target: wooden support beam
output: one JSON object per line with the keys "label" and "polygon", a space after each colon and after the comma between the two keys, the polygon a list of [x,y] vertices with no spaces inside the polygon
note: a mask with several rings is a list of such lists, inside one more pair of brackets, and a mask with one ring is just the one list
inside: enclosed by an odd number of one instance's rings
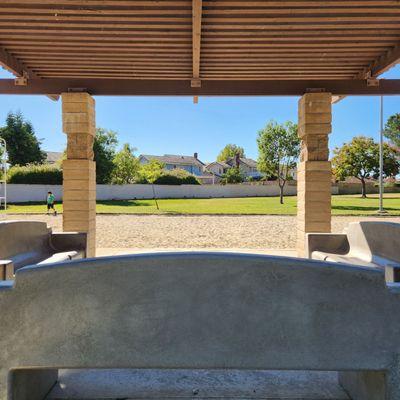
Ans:
{"label": "wooden support beam", "polygon": [[371,69],[371,76],[373,77],[377,77],[388,70],[394,66],[398,63],[400,63],[400,42],[396,47],[391,50],[388,51],[385,55],[381,57]]}
{"label": "wooden support beam", "polygon": [[[4,67],[8,71],[14,75],[18,78],[22,78],[26,77],[28,79],[32,78],[35,79],[39,79],[36,73],[26,66],[16,58],[4,49],[0,47],[0,65]],[[59,98],[59,95],[46,95],[50,99],[56,102]]]}
{"label": "wooden support beam", "polygon": [[[202,15],[202,0],[192,0],[192,77],[193,77],[191,86],[201,86],[200,75],[201,46],[201,37]],[[194,99],[194,103],[197,104],[198,100],[197,95]]]}
{"label": "wooden support beam", "polygon": [[27,86],[16,86],[13,79],[0,79],[0,94],[8,94],[45,95],[49,94],[56,95],[66,92],[77,91],[84,91],[94,95],[133,96],[300,96],[308,92],[328,92],[334,95],[346,96],[353,95],[400,95],[400,79],[384,79],[378,80],[379,84],[375,86],[368,85],[366,80],[349,79],[345,80],[225,80],[203,80],[201,87],[191,87],[190,79],[176,80],[109,79],[75,78],[50,78],[46,79],[30,79]]}
{"label": "wooden support beam", "polygon": [[338,103],[339,102],[347,96],[343,96],[337,95],[336,96],[332,96],[331,103],[334,104]]}
{"label": "wooden support beam", "polygon": [[28,78],[37,78],[36,74],[6,50],[0,47],[0,65],[4,67],[8,71],[17,77],[22,77],[27,74]]}
{"label": "wooden support beam", "polygon": [[200,79],[200,68],[201,46],[201,36],[202,14],[202,0],[192,0],[192,45],[193,79]]}
{"label": "wooden support beam", "polygon": [[395,47],[389,50],[382,55],[376,59],[367,67],[363,69],[363,71],[358,74],[356,78],[359,79],[363,79],[376,78],[393,67],[400,62],[400,42]]}

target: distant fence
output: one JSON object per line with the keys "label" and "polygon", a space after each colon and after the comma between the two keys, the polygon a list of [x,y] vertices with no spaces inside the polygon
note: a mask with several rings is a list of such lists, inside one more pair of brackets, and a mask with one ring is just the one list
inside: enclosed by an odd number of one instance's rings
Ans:
{"label": "distant fence", "polygon": [[[357,194],[361,193],[361,183],[354,182],[348,183],[350,182],[338,182],[337,185],[339,194]],[[372,182],[366,182],[366,194],[375,194],[379,193],[379,186]],[[385,193],[400,193],[400,187],[393,186],[389,186],[384,189]]]}
{"label": "distant fence", "polygon": [[[273,182],[269,182],[264,185],[233,185],[182,185],[178,186],[168,185],[153,185],[157,198],[215,198],[256,197],[270,197],[279,195],[279,188],[277,184]],[[34,185],[8,184],[8,202],[12,203],[44,201],[48,191],[52,191],[58,201],[62,200],[62,185]],[[134,184],[130,185],[97,185],[97,200],[153,199],[153,190],[151,185],[145,184]],[[285,186],[285,195],[296,195],[296,185],[292,183]]]}
{"label": "distant fence", "polygon": [[[168,185],[154,185],[155,192],[157,198],[229,198],[252,197],[271,197],[279,195],[279,188],[276,182],[267,182],[264,184],[242,184],[220,185],[182,185],[178,186]],[[62,200],[62,185],[37,185],[7,184],[8,202],[13,203],[45,201],[46,196],[48,191],[52,191],[58,201]],[[104,200],[150,199],[153,198],[153,193],[152,186],[147,184],[133,184],[131,185],[97,185],[97,200]],[[361,193],[361,184],[355,183],[340,183],[332,186],[332,194],[357,194]],[[289,182],[285,187],[285,195],[288,196],[296,195],[296,182]],[[367,193],[378,193],[378,188],[372,184],[367,184]],[[400,188],[385,188],[385,192],[399,192]]]}

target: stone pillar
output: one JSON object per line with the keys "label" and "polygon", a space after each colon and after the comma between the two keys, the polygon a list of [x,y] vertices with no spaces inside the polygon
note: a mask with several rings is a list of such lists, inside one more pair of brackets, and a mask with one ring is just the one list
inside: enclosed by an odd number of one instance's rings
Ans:
{"label": "stone pillar", "polygon": [[298,180],[297,184],[298,196],[297,204],[298,208],[297,215],[297,250],[300,257],[306,256],[305,251],[305,234],[309,232],[324,233],[329,233],[331,229],[331,165],[329,161],[328,135],[331,131],[331,121],[332,117],[331,108],[331,93],[307,93],[299,100],[299,110],[298,133],[301,140],[301,149],[300,162],[298,168]]}
{"label": "stone pillar", "polygon": [[95,257],[96,239],[96,179],[93,146],[95,134],[95,101],[88,93],[63,93],[62,98],[63,132],[67,134],[67,159],[63,161],[63,231],[84,232],[88,233],[87,257]]}

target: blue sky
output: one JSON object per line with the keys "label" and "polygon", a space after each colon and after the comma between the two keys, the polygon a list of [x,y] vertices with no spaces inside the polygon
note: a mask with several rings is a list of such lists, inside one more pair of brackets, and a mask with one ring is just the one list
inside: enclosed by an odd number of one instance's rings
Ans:
{"label": "blue sky", "polygon": [[[228,143],[234,143],[245,148],[247,157],[257,158],[256,136],[258,131],[271,119],[281,122],[288,120],[297,121],[297,98],[293,97],[227,97],[221,98],[201,97],[198,104],[193,104],[192,98],[166,97],[96,97],[96,109],[97,125],[117,131],[120,145],[127,142],[138,148],[138,154],[183,154],[188,155],[198,152],[201,161],[213,161],[222,147]],[[7,112],[20,110],[28,120],[32,122],[38,137],[43,139],[43,149],[54,151],[61,151],[65,148],[66,139],[61,129],[61,102],[54,102],[43,96],[15,96],[1,95],[0,100],[0,124],[4,124]],[[330,137],[330,148],[337,146],[360,134],[379,138],[379,97],[349,97],[333,106],[333,131]],[[385,97],[385,118],[400,111],[400,96]],[[392,78],[400,78],[400,64],[381,77]],[[0,71],[0,78],[11,77],[6,71]]]}

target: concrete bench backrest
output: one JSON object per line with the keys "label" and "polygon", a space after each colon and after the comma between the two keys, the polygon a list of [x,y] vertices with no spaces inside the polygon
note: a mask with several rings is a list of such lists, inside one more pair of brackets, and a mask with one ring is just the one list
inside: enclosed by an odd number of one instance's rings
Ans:
{"label": "concrete bench backrest", "polygon": [[35,253],[40,254],[48,250],[49,246],[49,235],[50,231],[45,222],[31,221],[4,221],[0,223],[0,259],[11,259],[15,257],[23,257],[24,254]]}
{"label": "concrete bench backrest", "polygon": [[[0,285],[0,348],[8,350],[0,352],[0,400],[4,399],[8,374],[14,368],[10,383],[17,382],[20,371],[28,367],[47,369],[48,377],[52,368],[209,368],[328,370],[387,370],[400,353],[400,283],[388,288],[381,270],[298,259],[248,255],[202,253],[178,254],[140,255],[91,259],[43,267],[26,267],[17,272],[14,286]],[[28,369],[30,379],[38,386],[39,379],[32,379],[35,370]]]}
{"label": "concrete bench backrest", "polygon": [[350,250],[352,255],[369,262],[373,261],[377,257],[394,261],[395,262],[400,262],[400,224],[387,222],[373,221],[369,222],[358,222],[350,223],[347,229],[348,240],[350,245]]}

